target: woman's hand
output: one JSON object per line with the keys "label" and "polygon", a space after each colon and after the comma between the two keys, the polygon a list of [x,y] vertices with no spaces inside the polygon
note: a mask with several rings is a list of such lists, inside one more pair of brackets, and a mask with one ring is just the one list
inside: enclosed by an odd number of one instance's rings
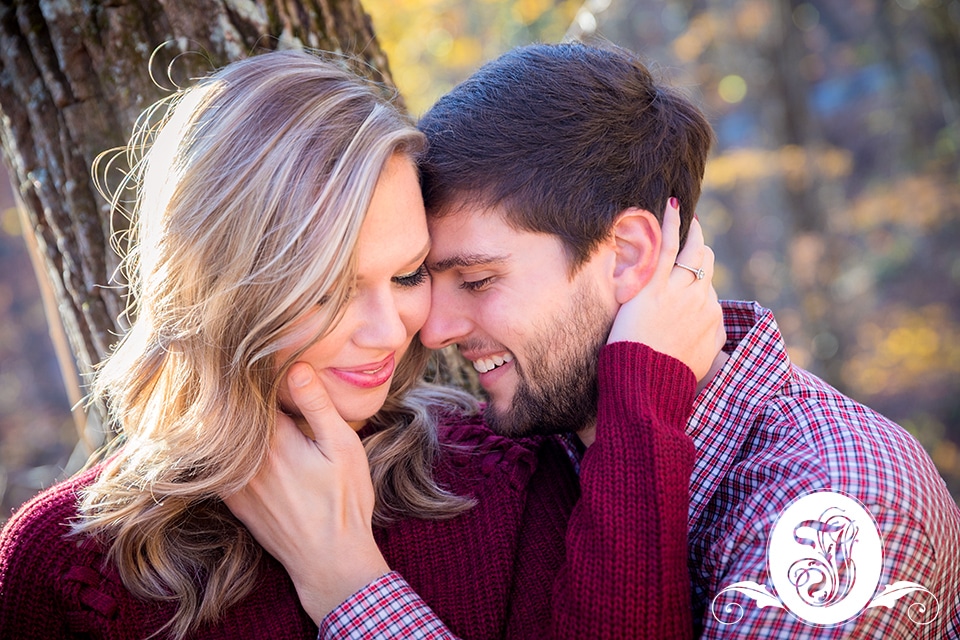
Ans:
{"label": "woman's hand", "polygon": [[289,370],[288,379],[292,399],[313,431],[315,441],[304,436],[290,417],[279,412],[276,436],[265,465],[243,490],[225,499],[227,506],[247,527],[264,548],[282,563],[295,584],[303,607],[318,625],[325,616],[350,595],[390,571],[373,538],[371,523],[374,495],[367,459],[360,439],[334,408],[321,382],[309,364],[297,363]]}
{"label": "woman's hand", "polygon": [[[711,282],[714,265],[714,252],[705,245],[701,226],[696,219],[692,221],[685,246],[678,254],[680,221],[679,210],[674,204],[676,200],[671,198],[664,214],[660,255],[653,277],[635,297],[620,306],[607,342],[626,341],[641,342],[658,351],[676,358],[691,368],[698,381],[704,379],[725,342],[725,333],[722,320],[722,310]],[[700,269],[704,277],[700,278],[693,271]],[[676,266],[685,265],[693,270]]]}

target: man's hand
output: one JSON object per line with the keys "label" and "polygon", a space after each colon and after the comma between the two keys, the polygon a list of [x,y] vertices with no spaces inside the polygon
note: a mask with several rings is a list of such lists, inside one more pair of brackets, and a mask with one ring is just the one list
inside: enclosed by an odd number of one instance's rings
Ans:
{"label": "man's hand", "polygon": [[374,502],[374,494],[367,459],[360,439],[334,408],[321,382],[308,364],[298,362],[289,370],[288,379],[291,396],[313,433],[315,441],[304,436],[290,417],[278,411],[277,431],[267,461],[259,472],[243,490],[225,499],[227,506],[247,527],[264,548],[282,563],[295,584],[303,607],[318,625],[327,614],[351,595],[390,571],[373,538],[371,521]]}
{"label": "man's hand", "polygon": [[[716,292],[711,283],[714,264],[714,252],[705,245],[701,226],[695,218],[692,222],[684,248],[678,255],[680,218],[675,199],[671,198],[664,215],[660,256],[654,275],[646,286],[633,298],[622,305],[615,319],[607,342],[630,341],[643,343],[656,350],[676,358],[691,368],[698,381],[706,376],[725,341],[722,312]],[[700,280],[694,272],[675,265],[682,264],[702,271],[704,277]]]}

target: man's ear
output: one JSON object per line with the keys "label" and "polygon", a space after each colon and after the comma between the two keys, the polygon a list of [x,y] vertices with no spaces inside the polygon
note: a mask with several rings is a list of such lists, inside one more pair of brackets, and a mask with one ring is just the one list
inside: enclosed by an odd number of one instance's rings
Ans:
{"label": "man's ear", "polygon": [[614,274],[615,295],[618,303],[622,304],[631,299],[649,282],[653,275],[657,264],[662,238],[660,223],[654,215],[643,209],[631,208],[623,211],[614,224],[612,231],[616,254]]}

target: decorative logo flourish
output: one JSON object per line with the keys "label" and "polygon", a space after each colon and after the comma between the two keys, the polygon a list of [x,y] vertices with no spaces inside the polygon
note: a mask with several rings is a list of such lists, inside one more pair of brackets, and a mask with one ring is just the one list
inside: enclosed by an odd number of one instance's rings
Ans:
{"label": "decorative logo flourish", "polygon": [[734,624],[744,617],[743,605],[730,600],[718,614],[718,603],[738,593],[752,600],[758,608],[772,607],[785,609],[806,623],[817,626],[834,626],[855,618],[868,608],[883,606],[892,608],[904,596],[922,597],[908,606],[907,615],[915,624],[930,624],[939,614],[940,605],[933,593],[918,583],[898,580],[877,593],[883,561],[882,543],[877,525],[870,513],[855,499],[838,492],[813,492],[798,498],[782,512],[772,531],[767,552],[769,573],[774,593],[766,586],[748,580],[729,585],[716,594],[711,605],[712,614],[720,624]]}
{"label": "decorative logo flourish", "polygon": [[832,506],[817,519],[804,521],[793,528],[795,542],[812,547],[817,555],[797,560],[790,566],[788,574],[790,582],[803,602],[814,607],[829,607],[848,596],[856,580],[856,564],[853,557],[853,549],[859,529],[854,521]]}

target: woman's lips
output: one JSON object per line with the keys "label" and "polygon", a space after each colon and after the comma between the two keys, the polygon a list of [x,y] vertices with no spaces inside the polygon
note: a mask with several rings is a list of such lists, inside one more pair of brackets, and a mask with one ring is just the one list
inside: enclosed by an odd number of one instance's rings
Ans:
{"label": "woman's lips", "polygon": [[349,368],[330,368],[329,371],[338,378],[354,386],[362,388],[375,388],[387,383],[393,375],[395,367],[395,357],[392,353],[382,361]]}

